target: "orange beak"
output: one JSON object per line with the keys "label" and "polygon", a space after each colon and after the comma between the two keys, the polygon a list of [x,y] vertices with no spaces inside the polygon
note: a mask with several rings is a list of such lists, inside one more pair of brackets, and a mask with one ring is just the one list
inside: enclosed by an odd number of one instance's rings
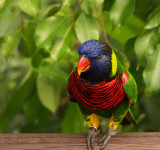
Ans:
{"label": "orange beak", "polygon": [[84,56],[80,57],[78,64],[78,73],[79,77],[81,74],[81,72],[85,72],[89,70],[90,66],[90,60]]}

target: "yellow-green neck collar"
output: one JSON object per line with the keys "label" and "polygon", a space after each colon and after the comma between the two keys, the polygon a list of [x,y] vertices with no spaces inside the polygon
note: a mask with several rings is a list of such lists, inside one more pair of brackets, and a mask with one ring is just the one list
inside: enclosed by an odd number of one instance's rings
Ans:
{"label": "yellow-green neck collar", "polygon": [[116,76],[115,75],[117,71],[117,59],[115,54],[113,50],[112,49],[112,54],[111,58],[112,68],[111,72],[112,76]]}

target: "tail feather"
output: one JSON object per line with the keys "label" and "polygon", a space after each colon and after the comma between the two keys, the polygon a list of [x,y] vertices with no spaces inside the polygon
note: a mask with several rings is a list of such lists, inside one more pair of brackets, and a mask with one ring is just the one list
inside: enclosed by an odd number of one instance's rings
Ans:
{"label": "tail feather", "polygon": [[121,125],[122,124],[123,125],[127,125],[131,123],[136,124],[136,121],[130,109],[129,110],[126,115],[122,121]]}

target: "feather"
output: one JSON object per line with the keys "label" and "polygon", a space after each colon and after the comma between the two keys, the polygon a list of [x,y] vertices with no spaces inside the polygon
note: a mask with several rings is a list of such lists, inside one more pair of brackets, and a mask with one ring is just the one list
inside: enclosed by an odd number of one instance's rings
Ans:
{"label": "feather", "polygon": [[78,76],[76,69],[75,71],[73,71],[69,79],[68,89],[71,96],[69,96],[73,98],[71,99],[75,99],[84,106],[90,109],[99,110],[109,110],[114,108],[124,100],[125,96],[126,96],[124,91],[123,88],[122,80],[118,77],[115,77],[112,81],[108,82],[104,81],[103,82],[94,84],[90,82],[85,80]]}

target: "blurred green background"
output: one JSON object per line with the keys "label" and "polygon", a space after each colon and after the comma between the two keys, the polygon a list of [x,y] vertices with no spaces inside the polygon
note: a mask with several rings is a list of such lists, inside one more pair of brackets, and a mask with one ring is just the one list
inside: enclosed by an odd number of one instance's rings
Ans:
{"label": "blurred green background", "polygon": [[[5,133],[27,133],[32,132],[36,133],[49,132],[86,132],[87,129],[86,124],[78,109],[77,104],[69,102],[67,95],[66,84],[71,71],[76,67],[78,60],[77,47],[83,42],[90,39],[99,39],[104,41],[104,29],[106,32],[110,43],[115,50],[117,57],[126,68],[128,68],[135,78],[138,86],[138,102],[134,105],[133,109],[137,122],[137,126],[131,125],[122,127],[118,130],[125,132],[132,131],[136,132],[145,131],[160,131],[160,42],[159,38],[160,28],[160,1],[158,0],[72,0],[1,0],[0,3],[0,132]],[[101,118],[101,127],[103,131],[107,128],[108,119]],[[102,26],[102,21],[101,13],[104,21],[104,26]]]}

